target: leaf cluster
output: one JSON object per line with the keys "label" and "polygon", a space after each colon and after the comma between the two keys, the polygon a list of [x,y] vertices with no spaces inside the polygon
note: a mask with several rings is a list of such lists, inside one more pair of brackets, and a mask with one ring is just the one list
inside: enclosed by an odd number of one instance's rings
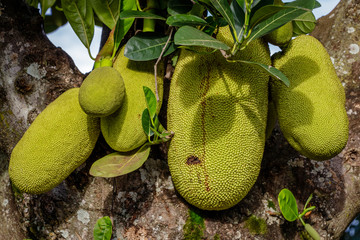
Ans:
{"label": "leaf cluster", "polygon": [[108,216],[104,216],[106,217],[99,218],[96,223],[93,230],[93,239],[96,240],[110,240],[112,235],[112,224],[111,220]]}
{"label": "leaf cluster", "polygon": [[305,204],[303,212],[299,214],[297,205],[296,200],[292,192],[285,188],[280,191],[280,192],[278,196],[278,201],[281,213],[287,221],[291,222],[296,220],[299,219],[303,225],[304,225],[305,229],[314,240],[320,240],[320,236],[314,228],[309,224],[304,222],[302,218],[304,216],[315,209],[315,206],[306,207],[309,205],[309,204],[312,198],[312,194],[310,195]]}
{"label": "leaf cluster", "polygon": [[[126,43],[124,55],[133,61],[146,61],[156,59],[171,54],[178,48],[187,48],[192,49],[199,46],[222,51],[225,58],[229,58],[245,47],[251,42],[275,30],[292,20],[294,29],[294,36],[311,32],[315,26],[315,20],[312,10],[320,5],[316,0],[298,0],[280,5],[275,5],[273,0],[193,0],[147,0],[145,5],[143,1],[134,0],[26,0],[33,6],[41,5],[41,12],[45,20],[45,30],[49,32],[64,24],[68,21],[77,35],[88,51],[91,58],[90,47],[93,37],[95,24],[103,24],[113,30],[111,43],[104,47],[109,50],[98,54],[97,61],[102,57],[113,59],[122,40],[133,24],[135,19],[142,19],[144,28],[143,32],[135,26],[135,30],[141,31],[134,36]],[[286,76],[273,67],[251,62],[241,62],[254,65],[288,85],[290,84]],[[229,26],[233,37],[233,45],[230,46],[216,39],[217,29],[222,26]],[[51,15],[45,15],[47,9],[51,9]],[[145,24],[153,26],[145,30]],[[155,24],[161,27],[155,29]]]}

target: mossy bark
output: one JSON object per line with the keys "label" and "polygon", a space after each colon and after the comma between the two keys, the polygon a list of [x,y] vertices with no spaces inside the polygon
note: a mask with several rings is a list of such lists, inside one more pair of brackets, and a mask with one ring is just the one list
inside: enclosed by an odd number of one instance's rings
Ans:
{"label": "mossy bark", "polygon": [[[164,146],[153,149],[152,156],[141,169],[127,175],[113,179],[94,178],[87,173],[93,161],[110,151],[103,139],[99,141],[89,161],[78,169],[60,185],[48,193],[39,195],[20,194],[12,191],[7,172],[9,156],[13,147],[36,116],[50,102],[67,89],[79,85],[84,77],[78,70],[70,58],[60,49],[53,46],[44,35],[41,28],[42,20],[37,11],[29,8],[19,0],[5,0],[0,3],[1,12],[0,21],[0,51],[3,55],[0,59],[0,222],[0,236],[4,239],[78,239],[77,234],[83,239],[92,239],[92,229],[97,219],[106,215],[110,216],[114,224],[113,237],[132,239],[182,239],[184,235],[183,228],[189,215],[189,205],[174,191],[163,150]],[[319,39],[327,49],[334,62],[338,74],[345,86],[347,98],[346,106],[350,123],[350,134],[348,144],[341,154],[330,160],[321,162],[312,161],[301,156],[288,145],[277,127],[268,140],[260,174],[257,182],[247,196],[232,209],[216,212],[196,211],[204,220],[205,227],[203,238],[212,239],[255,239],[253,233],[246,228],[246,221],[253,215],[265,220],[268,231],[264,234],[255,235],[257,239],[300,239],[304,229],[300,223],[290,223],[271,213],[278,210],[277,195],[282,188],[289,188],[294,194],[301,209],[309,195],[313,192],[314,198],[311,202],[316,208],[305,221],[313,226],[324,239],[338,239],[346,227],[360,210],[360,126],[359,122],[360,106],[360,54],[358,53],[360,25],[359,14],[360,6],[357,0],[342,0],[333,12],[319,20],[313,35]]]}

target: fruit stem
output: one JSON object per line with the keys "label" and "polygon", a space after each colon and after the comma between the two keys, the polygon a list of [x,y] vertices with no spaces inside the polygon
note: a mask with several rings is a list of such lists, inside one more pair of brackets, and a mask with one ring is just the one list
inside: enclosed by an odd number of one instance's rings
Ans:
{"label": "fruit stem", "polygon": [[157,66],[161,59],[167,47],[172,36],[173,31],[173,27],[170,28],[170,33],[166,43],[162,50],[162,51],[154,66],[155,83],[155,93],[157,102],[159,102],[158,86],[157,81]]}
{"label": "fruit stem", "polygon": [[[143,21],[143,32],[154,32],[155,30],[155,20],[153,19],[146,19],[146,17]],[[147,0],[147,6],[145,12],[154,13],[157,6],[155,5],[157,5],[155,0]]]}

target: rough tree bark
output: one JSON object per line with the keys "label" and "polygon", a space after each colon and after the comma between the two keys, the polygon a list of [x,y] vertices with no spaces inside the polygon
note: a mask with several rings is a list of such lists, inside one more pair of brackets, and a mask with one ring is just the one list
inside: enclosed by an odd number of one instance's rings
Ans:
{"label": "rough tree bark", "polygon": [[[320,19],[313,34],[323,43],[332,58],[338,74],[345,87],[347,99],[346,106],[350,123],[350,132],[348,144],[341,154],[328,161],[316,162],[301,156],[289,146],[277,128],[267,142],[261,171],[258,180],[246,198],[233,208],[225,211],[213,212],[200,211],[191,207],[177,195],[172,184],[165,157],[159,148],[155,148],[151,157],[140,170],[114,179],[95,178],[89,175],[88,171],[93,161],[102,156],[109,150],[102,138],[98,143],[90,159],[73,173],[59,186],[47,193],[39,195],[13,193],[7,172],[8,162],[11,151],[24,132],[37,115],[45,106],[68,88],[79,86],[84,76],[78,70],[69,56],[59,48],[54,47],[44,35],[41,28],[42,20],[37,11],[28,7],[19,0],[1,0],[0,5],[0,51],[3,55],[0,59],[0,220],[0,239],[21,239],[25,238],[40,239],[92,239],[92,230],[97,218],[108,215],[112,218],[114,226],[113,237],[119,239],[182,239],[184,235],[183,227],[189,214],[189,209],[195,211],[205,219],[204,239],[213,239],[216,234],[222,239],[300,239],[303,233],[303,227],[298,222],[288,223],[281,218],[270,213],[275,211],[272,207],[271,201],[278,210],[277,195],[282,188],[289,188],[294,194],[301,208],[310,194],[314,193],[312,204],[317,207],[306,220],[314,226],[324,239],[338,239],[349,223],[360,211],[360,126],[359,122],[360,106],[360,56],[359,52],[360,12],[360,2],[356,0],[342,0],[336,8],[327,16]],[[258,220],[250,222],[254,215]]]}

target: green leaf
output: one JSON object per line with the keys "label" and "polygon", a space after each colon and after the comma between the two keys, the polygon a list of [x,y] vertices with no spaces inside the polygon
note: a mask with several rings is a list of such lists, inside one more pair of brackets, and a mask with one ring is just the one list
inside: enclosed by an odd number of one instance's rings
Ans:
{"label": "green leaf", "polygon": [[313,196],[311,193],[310,195],[306,202],[304,206],[304,209],[306,209],[308,204],[309,204],[313,197]]}
{"label": "green leaf", "polygon": [[139,18],[152,19],[165,20],[167,19],[163,17],[149,12],[144,12],[131,10],[127,10],[120,13],[120,17],[121,19],[134,18]]}
{"label": "green leaf", "polygon": [[170,15],[184,14],[190,12],[193,6],[193,3],[189,0],[169,0],[167,10]]}
{"label": "green leaf", "polygon": [[247,61],[243,60],[228,60],[231,61],[236,62],[240,62],[252,65],[257,67],[261,69],[262,70],[264,70],[276,79],[280,80],[288,87],[290,86],[290,82],[288,78],[279,70],[276,68],[272,66],[256,62]]}
{"label": "green leaf", "polygon": [[321,239],[319,233],[310,225],[306,223],[305,225],[305,229],[314,240],[319,240]]}
{"label": "green leaf", "polygon": [[203,32],[211,36],[214,32],[217,27],[221,27],[226,26],[229,24],[222,18],[215,18],[212,16],[210,16],[206,18],[207,24],[208,22],[207,26],[204,27]]}
{"label": "green leaf", "polygon": [[153,118],[155,117],[156,111],[157,103],[155,95],[149,87],[143,86],[143,89],[145,97],[146,104],[150,114],[150,117]]}
{"label": "green leaf", "polygon": [[254,13],[255,12],[262,7],[268,5],[273,5],[274,0],[254,0],[251,7],[251,13]]}
{"label": "green leaf", "polygon": [[314,29],[316,25],[316,19],[313,13],[311,12],[305,12],[305,13],[294,19],[292,23],[294,28],[293,30],[296,35],[306,34],[312,32]]}
{"label": "green leaf", "polygon": [[50,15],[45,15],[44,24],[44,29],[45,33],[49,33],[53,31],[67,23],[67,20],[63,12],[56,9],[57,8],[53,6],[51,9],[52,14]]}
{"label": "green leaf", "polygon": [[[252,8],[256,7],[258,3],[261,3],[261,0],[253,0],[252,7],[251,5]],[[246,0],[245,1],[246,3]],[[272,1],[273,3],[273,0]]]}
{"label": "green leaf", "polygon": [[178,15],[169,16],[166,21],[166,25],[167,24],[171,26],[175,26],[179,27],[185,25],[195,25],[193,26],[201,25],[205,25],[208,23],[203,19],[194,15],[180,14],[176,14]]}
{"label": "green leaf", "polygon": [[188,26],[184,26],[179,28],[177,32],[175,33],[174,40],[176,45],[195,46],[199,46],[208,47],[216,49],[220,49],[227,50],[231,48],[224,43],[220,41],[219,41],[203,32],[195,28]]}
{"label": "green leaf", "polygon": [[98,160],[94,162],[90,169],[90,174],[93,176],[110,178],[108,177],[115,177],[127,174],[140,168],[147,159],[149,155],[150,151],[150,145],[145,144],[137,149],[132,151],[123,153],[117,152],[109,154]]}
{"label": "green leaf", "polygon": [[283,25],[297,17],[306,12],[308,10],[296,8],[285,8],[264,21],[263,21],[254,27],[250,36],[247,40],[247,44],[248,43],[267,34],[268,33]]}
{"label": "green leaf", "polygon": [[102,23],[104,23],[108,28],[113,29],[117,21],[119,14],[120,4],[120,0],[89,0],[90,4],[91,4],[94,11]]}
{"label": "green leaf", "polygon": [[227,0],[210,0],[210,1],[216,9],[224,18],[227,21],[231,28],[234,32],[236,31],[235,26],[234,18],[231,11],[230,6]]}
{"label": "green leaf", "polygon": [[[134,19],[133,18],[127,19],[122,19],[118,18],[115,29],[114,34],[114,52],[116,52],[121,42],[121,41],[127,33],[131,27],[134,21]],[[120,12],[128,10],[136,10],[137,8],[136,4],[136,0],[121,0]]]}
{"label": "green leaf", "polygon": [[145,134],[149,137],[153,136],[154,134],[155,133],[151,130],[152,124],[150,118],[150,114],[148,108],[144,109],[144,110],[142,114],[142,126]]}
{"label": "green leaf", "polygon": [[243,7],[240,7],[237,1],[233,1],[230,6],[231,11],[234,17],[234,21],[237,38],[239,41],[241,40],[244,33],[245,14],[242,8]]}
{"label": "green leaf", "polygon": [[[236,0],[238,6],[242,9],[245,14],[246,11],[246,0]],[[234,16],[235,18],[235,15]]]}
{"label": "green leaf", "polygon": [[56,0],[40,0],[41,8],[41,15],[44,19],[45,18],[45,14],[47,10],[53,6],[55,4]]}
{"label": "green leaf", "polygon": [[299,216],[298,209],[295,197],[294,196],[291,191],[285,188],[283,189],[282,189],[278,196],[278,201],[280,209],[283,215],[286,220],[291,222],[296,220],[298,217]]}
{"label": "green leaf", "polygon": [[317,1],[313,0],[296,0],[291,2],[285,3],[285,6],[289,6],[294,7],[303,8],[303,10],[306,10],[311,11],[315,6],[315,2]]}
{"label": "green leaf", "polygon": [[39,0],[26,0],[26,3],[30,6],[35,7],[33,8],[38,8]]}
{"label": "green leaf", "polygon": [[317,1],[315,1],[315,4],[314,9],[317,8],[321,7],[321,4]]}
{"label": "green leaf", "polygon": [[93,37],[94,31],[94,20],[93,11],[89,3],[85,0],[61,0],[61,4],[63,8],[64,13],[71,26],[78,37],[85,46],[86,48],[90,49],[90,45]]}
{"label": "green leaf", "polygon": [[[130,39],[125,46],[124,55],[128,58],[135,61],[146,61],[155,59],[159,58],[160,55],[169,37],[155,32],[141,32]],[[169,41],[168,45],[165,51],[163,56],[168,55],[176,50],[176,48],[173,41]]]}
{"label": "green leaf", "polygon": [[105,217],[98,219],[94,227],[93,234],[94,240],[110,240],[112,235],[112,224],[111,219],[107,216],[106,215]]}
{"label": "green leaf", "polygon": [[251,18],[250,23],[250,28],[252,28],[257,24],[265,20],[281,10],[285,9],[284,8],[283,6],[267,5],[257,10]]}

